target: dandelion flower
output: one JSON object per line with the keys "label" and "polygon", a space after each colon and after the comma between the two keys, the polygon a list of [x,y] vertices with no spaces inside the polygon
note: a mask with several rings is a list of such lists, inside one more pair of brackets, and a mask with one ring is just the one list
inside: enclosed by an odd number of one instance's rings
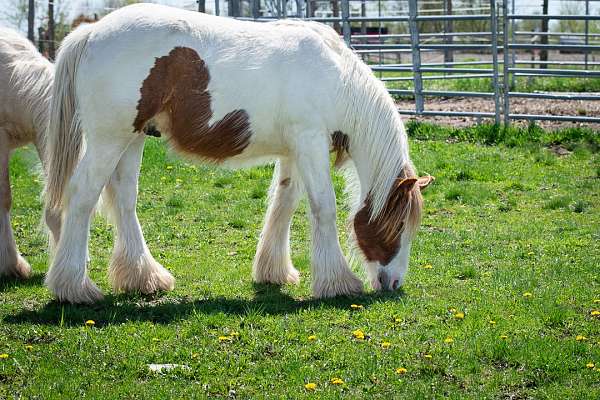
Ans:
{"label": "dandelion flower", "polygon": [[525,298],[529,298],[533,296],[534,295],[530,292],[525,292],[524,294],[523,292],[523,297]]}
{"label": "dandelion flower", "polygon": [[365,308],[362,305],[352,304],[351,303],[350,307],[355,310],[361,309]]}
{"label": "dandelion flower", "polygon": [[9,355],[5,353],[1,353],[3,354],[0,354],[0,359],[6,359],[10,356]]}
{"label": "dandelion flower", "polygon": [[583,341],[587,340],[587,337],[586,337],[582,335],[577,335],[576,337],[576,341]]}
{"label": "dandelion flower", "polygon": [[594,311],[591,311],[591,316],[600,316],[600,311],[596,310],[592,310]]}
{"label": "dandelion flower", "polygon": [[381,347],[384,349],[387,349],[391,347],[391,343],[386,341],[385,341],[381,343]]}
{"label": "dandelion flower", "polygon": [[87,320],[86,322],[85,320],[85,325],[88,326],[93,326],[95,325],[95,321],[93,320]]}
{"label": "dandelion flower", "polygon": [[315,341],[317,338],[317,336],[315,335],[311,335],[306,338],[310,341]]}
{"label": "dandelion flower", "polygon": [[313,391],[315,390],[317,386],[316,383],[309,382],[304,385],[305,389],[309,391]]}
{"label": "dandelion flower", "polygon": [[396,323],[401,323],[402,321],[402,319],[397,317],[394,319],[395,324]]}
{"label": "dandelion flower", "polygon": [[495,325],[496,323],[496,321],[494,320],[490,320],[488,321],[490,325]]}
{"label": "dandelion flower", "polygon": [[227,342],[232,340],[232,337],[230,336],[219,336],[218,338],[219,342],[224,343],[222,342]]}
{"label": "dandelion flower", "polygon": [[428,359],[432,359],[432,355],[428,354],[424,354],[424,355],[423,357]]}
{"label": "dandelion flower", "polygon": [[434,267],[430,264],[426,264],[422,266],[424,267],[422,268],[427,269],[431,269]]}
{"label": "dandelion flower", "polygon": [[359,329],[352,332],[353,337],[359,340],[363,340],[365,339],[365,335],[364,332]]}
{"label": "dandelion flower", "polygon": [[396,372],[397,374],[402,375],[407,373],[407,369],[402,367],[398,368],[397,367]]}
{"label": "dandelion flower", "polygon": [[454,339],[451,337],[447,337],[444,339],[444,343],[450,344],[454,342]]}
{"label": "dandelion flower", "polygon": [[454,313],[454,318],[457,319],[461,320],[464,319],[465,315],[464,312],[458,312]]}
{"label": "dandelion flower", "polygon": [[231,332],[229,335],[229,336],[233,337],[231,338],[235,337],[239,337],[239,333],[236,331]]}
{"label": "dandelion flower", "polygon": [[595,366],[595,364],[591,362],[590,362],[586,364],[586,367],[590,369],[593,369]]}
{"label": "dandelion flower", "polygon": [[451,313],[456,313],[457,310],[454,308],[450,308],[447,310]]}
{"label": "dandelion flower", "polygon": [[332,378],[331,380],[331,384],[336,385],[341,385],[345,382],[340,378]]}
{"label": "dandelion flower", "polygon": [[500,339],[504,340],[508,339],[508,336],[506,335],[500,335]]}
{"label": "dandelion flower", "polygon": [[33,346],[31,345],[27,345],[26,344],[25,349],[29,351],[33,350]]}

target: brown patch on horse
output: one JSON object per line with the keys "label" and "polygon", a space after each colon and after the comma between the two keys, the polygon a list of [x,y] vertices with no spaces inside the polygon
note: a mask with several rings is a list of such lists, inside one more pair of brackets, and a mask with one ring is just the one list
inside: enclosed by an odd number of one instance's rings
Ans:
{"label": "brown patch on horse", "polygon": [[248,146],[251,135],[249,119],[246,110],[234,110],[215,123],[208,125],[212,115],[210,94],[207,89],[210,78],[209,72],[204,62],[195,50],[185,47],[176,47],[166,56],[157,58],[148,76],[144,81],[140,90],[141,96],[137,106],[138,111],[133,126],[135,131],[142,132],[147,122],[159,113],[167,113],[170,136],[177,150],[217,162],[241,153]]}
{"label": "brown patch on horse", "polygon": [[347,159],[349,155],[349,137],[341,131],[336,131],[331,135],[332,141],[332,148],[335,153],[336,151],[336,158],[334,164],[336,168],[340,167]]}
{"label": "brown patch on horse", "polygon": [[371,193],[368,194],[363,206],[354,217],[354,229],[357,243],[368,261],[372,262],[376,261],[383,265],[389,264],[401,247],[401,236],[405,229],[409,229],[411,235],[415,232],[419,224],[422,207],[422,197],[415,173],[411,167],[405,167],[400,173],[395,181],[384,206],[378,215],[372,218],[372,202]]}
{"label": "brown patch on horse", "polygon": [[286,178],[280,181],[280,185],[284,187],[290,186],[289,185],[291,181],[291,178],[287,177],[289,178]]}

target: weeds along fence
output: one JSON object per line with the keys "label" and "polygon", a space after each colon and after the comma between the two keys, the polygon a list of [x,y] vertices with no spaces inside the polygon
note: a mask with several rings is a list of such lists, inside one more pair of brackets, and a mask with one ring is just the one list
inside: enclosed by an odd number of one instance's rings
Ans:
{"label": "weeds along fence", "polygon": [[[230,16],[242,19],[261,21],[292,17],[317,21],[333,25],[349,45],[369,63],[372,69],[386,84],[393,96],[414,98],[415,109],[399,109],[400,113],[409,115],[487,118],[508,125],[514,120],[546,120],[600,123],[600,116],[536,114],[515,113],[511,111],[511,100],[521,98],[526,99],[600,101],[600,93],[565,93],[519,90],[520,82],[530,82],[534,79],[600,79],[600,62],[593,61],[600,50],[600,33],[589,33],[589,22],[600,25],[600,15],[590,13],[590,2],[600,5],[600,0],[568,0],[572,2],[585,2],[585,14],[532,14],[516,13],[514,0],[499,2],[492,0],[467,1],[453,0],[346,0],[321,2],[298,0],[289,2],[285,0],[268,1],[252,0],[247,4],[233,0],[222,2],[216,0],[212,11],[217,14],[224,11]],[[443,111],[427,109],[428,99],[449,97],[475,98],[484,99],[491,105],[490,110],[470,111],[461,110]],[[575,21],[580,32],[550,32],[549,21]],[[532,21],[537,28],[528,30],[518,28],[525,21]],[[560,59],[548,59],[548,54],[553,54]],[[460,84],[448,85],[452,80]],[[469,83],[478,80],[484,83]]]}

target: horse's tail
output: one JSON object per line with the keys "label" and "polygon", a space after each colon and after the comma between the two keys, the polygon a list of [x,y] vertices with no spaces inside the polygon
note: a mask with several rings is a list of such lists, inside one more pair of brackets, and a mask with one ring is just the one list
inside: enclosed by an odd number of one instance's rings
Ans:
{"label": "horse's tail", "polygon": [[82,57],[86,50],[88,40],[93,24],[80,27],[66,37],[62,43],[56,62],[54,83],[51,102],[47,139],[46,159],[47,173],[45,191],[45,201],[47,210],[59,211],[62,207],[64,193],[66,185],[75,167],[79,161],[84,145],[80,119],[78,114],[75,82],[77,75],[77,70]]}

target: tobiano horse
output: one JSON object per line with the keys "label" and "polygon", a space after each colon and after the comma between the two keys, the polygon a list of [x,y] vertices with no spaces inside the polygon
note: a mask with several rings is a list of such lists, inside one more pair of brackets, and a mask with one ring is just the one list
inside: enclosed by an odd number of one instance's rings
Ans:
{"label": "tobiano horse", "polygon": [[357,294],[363,290],[363,284],[350,269],[341,249],[336,227],[336,201],[330,173],[330,151],[338,152],[338,161],[350,175],[347,181],[354,205],[350,227],[374,289],[396,289],[402,284],[408,265],[411,242],[422,211],[422,191],[434,178],[417,176],[409,158],[407,136],[392,99],[367,66],[345,46],[335,31],[321,24],[295,21],[264,23],[238,21],[156,5],[140,4],[118,9],[95,24],[78,28],[64,40],[57,60],[49,129],[49,149],[46,206],[48,214],[62,210],[62,229],[57,248],[45,281],[59,300],[76,303],[98,301],[103,294],[89,278],[86,269],[90,216],[102,190],[118,231],[109,268],[109,280],[114,290],[148,293],[174,288],[174,277],[150,255],[136,213],[137,184],[146,132],[163,132],[177,152],[190,159],[234,168],[276,161],[265,220],[252,269],[254,281],[278,284],[299,282],[299,273],[291,263],[289,242],[291,217],[304,190],[308,194],[312,226],[312,294],[317,298]]}
{"label": "tobiano horse", "polygon": [[[0,28],[0,276],[10,276],[27,279],[31,273],[31,268],[27,261],[19,254],[11,226],[10,213],[12,198],[9,175],[9,162],[12,151],[19,147],[33,143],[44,166],[45,136],[54,69],[52,64],[40,54],[28,40],[15,31],[5,28]],[[47,214],[47,223],[52,228],[57,229],[60,222],[60,214]]]}

